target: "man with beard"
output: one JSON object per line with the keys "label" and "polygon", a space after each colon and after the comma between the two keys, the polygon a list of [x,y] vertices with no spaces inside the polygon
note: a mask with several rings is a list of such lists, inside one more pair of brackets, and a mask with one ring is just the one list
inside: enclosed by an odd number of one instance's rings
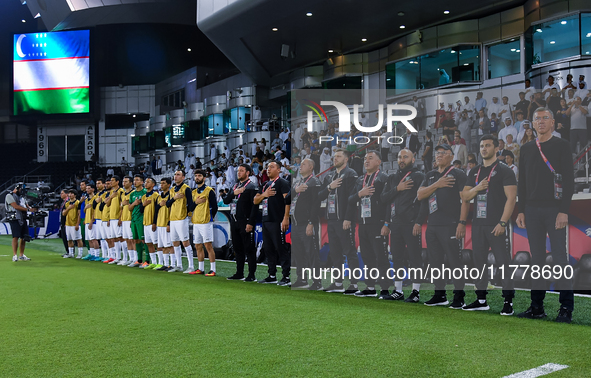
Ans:
{"label": "man with beard", "polygon": [[[388,177],[388,180],[381,195],[381,201],[389,210],[389,226],[391,251],[395,269],[403,267],[412,268],[418,268],[422,267],[421,252],[421,234],[423,221],[426,217],[426,206],[421,206],[422,202],[416,199],[417,192],[424,179],[424,175],[415,165],[415,159],[411,150],[403,149],[398,153],[398,172]],[[380,296],[380,299],[393,300],[404,300],[402,289],[403,282],[401,278],[395,280],[395,289],[391,295]],[[419,297],[420,283],[413,279],[411,295],[407,298],[405,302],[418,303]]]}
{"label": "man with beard", "polygon": [[[292,248],[297,248],[295,254],[295,262],[298,269],[298,281],[291,287],[302,288],[308,288],[307,280],[312,277],[304,277],[303,268],[312,268],[315,272],[320,270],[316,236],[319,218],[318,215],[319,210],[318,193],[320,186],[320,181],[313,175],[315,162],[309,159],[305,159],[302,163],[300,168],[301,178],[293,184],[292,191],[292,198],[290,204],[290,213],[292,224]],[[318,290],[322,289],[322,285],[321,280],[317,279],[309,288],[311,290]]]}
{"label": "man with beard", "polygon": [[231,235],[236,258],[236,273],[227,280],[240,280],[244,279],[244,272],[245,258],[247,258],[249,271],[245,281],[250,282],[256,281],[255,275],[257,267],[256,254],[256,248],[254,238],[254,229],[258,212],[258,208],[252,203],[257,192],[257,186],[249,179],[252,172],[251,166],[242,163],[237,170],[237,177],[239,181],[224,198],[224,204],[230,205]]}
{"label": "man with beard", "polygon": [[[135,249],[134,240],[131,227],[132,214],[129,208],[130,200],[130,196],[133,190],[132,179],[129,175],[123,178],[123,194],[121,198],[121,215],[120,220],[123,243],[127,246],[127,251],[128,255],[127,259],[124,258],[120,265],[133,265],[137,260]],[[127,264],[124,263],[126,259]]]}
{"label": "man with beard", "polygon": [[[448,145],[440,145],[435,148],[436,154],[436,169],[427,173],[421,187],[416,194],[419,201],[428,200],[429,215],[426,236],[427,246],[430,264],[435,267],[444,266],[444,257],[447,256],[450,269],[463,268],[459,256],[460,240],[465,236],[466,222],[469,210],[469,202],[461,202],[461,194],[466,182],[466,175],[463,171],[452,166],[453,153]],[[443,306],[449,304],[446,296],[444,279],[434,279],[435,291],[433,297],[424,305],[433,306]],[[449,308],[456,309],[463,309],[465,292],[464,293],[465,279],[461,277],[454,280],[454,299]]]}
{"label": "man with beard", "polygon": [[373,297],[377,295],[375,284],[379,283],[381,287],[380,296],[389,295],[389,287],[391,282],[387,278],[387,270],[390,266],[387,254],[387,244],[383,235],[387,234],[388,226],[385,222],[388,210],[381,201],[380,195],[389,177],[379,170],[381,159],[376,151],[368,151],[365,157],[364,164],[366,171],[366,175],[358,177],[353,191],[349,197],[349,202],[347,214],[343,223],[343,228],[348,229],[352,227],[351,222],[355,221],[358,225],[359,241],[362,257],[367,268],[375,272],[376,268],[379,272],[377,280],[368,275],[365,280],[367,288],[362,291],[358,290],[354,295],[360,297]]}
{"label": "man with beard", "polygon": [[[327,220],[327,230],[330,246],[326,266],[340,268],[344,261],[342,256],[346,257],[349,269],[359,268],[359,263],[357,251],[354,245],[354,238],[351,234],[354,230],[344,230],[343,225],[347,212],[349,196],[353,189],[357,179],[357,173],[348,166],[349,157],[345,150],[341,149],[336,149],[334,155],[334,163],[335,171],[328,174],[323,185],[323,189],[318,193],[319,201],[327,200],[326,211],[325,216]],[[343,286],[344,277],[339,277],[329,286],[324,291],[333,293],[344,293],[351,296],[357,292],[357,280],[350,276],[349,278],[350,284],[346,290]]]}
{"label": "man with beard", "polygon": [[184,273],[192,273],[194,270],[194,261],[193,252],[189,238],[189,226],[187,218],[188,210],[193,207],[192,192],[189,186],[184,183],[185,177],[184,171],[178,170],[174,173],[174,184],[171,189],[170,198],[165,205],[170,208],[170,234],[175,256],[176,264],[178,265],[172,267],[168,272],[173,272],[182,271],[182,255],[181,242],[185,249],[189,263],[189,268]]}
{"label": "man with beard", "polygon": [[[475,267],[481,267],[487,264],[489,251],[489,247],[495,257],[496,264],[507,268],[511,261],[511,255],[507,245],[507,224],[510,220],[516,202],[517,184],[515,175],[511,169],[504,164],[499,164],[496,154],[499,142],[495,137],[489,134],[480,138],[480,152],[484,163],[475,167],[470,171],[462,195],[465,203],[475,199],[471,231],[472,235],[473,257]],[[462,309],[471,311],[489,309],[486,299],[487,293],[488,275],[486,274],[476,280],[476,290],[477,300]],[[506,275],[503,279],[503,288],[504,306],[500,315],[513,315],[512,303],[515,293],[510,275]]]}
{"label": "man with beard", "polygon": [[[189,209],[193,212],[191,220],[193,227],[193,240],[197,251],[198,263],[198,269],[188,274],[204,274],[207,276],[215,276],[216,272],[215,253],[213,249],[213,220],[218,209],[216,199],[215,190],[205,184],[205,178],[206,172],[198,169],[195,173],[195,181],[197,188],[192,192],[193,206]],[[204,260],[204,252],[203,248],[204,244],[207,250],[210,263],[210,270],[205,274]],[[191,263],[192,256],[188,258]]]}
{"label": "man with beard", "polygon": [[146,193],[142,196],[141,201],[140,208],[143,214],[144,238],[144,242],[148,251],[147,252],[144,261],[149,263],[143,267],[146,269],[152,269],[156,268],[158,264],[157,259],[157,255],[155,249],[158,244],[158,240],[157,227],[154,221],[155,213],[155,205],[159,199],[159,193],[154,189],[156,184],[155,180],[151,177],[148,177],[145,181],[145,185]]}
{"label": "man with beard", "polygon": [[[158,248],[157,255],[158,253],[159,262],[158,266],[154,268],[154,270],[163,271],[168,271],[173,267],[174,255],[170,238],[170,209],[166,206],[166,202],[170,199],[170,188],[173,181],[168,177],[162,177],[160,186],[161,192],[156,204],[154,223],[157,227]],[[160,264],[160,259],[162,259],[162,264]]]}

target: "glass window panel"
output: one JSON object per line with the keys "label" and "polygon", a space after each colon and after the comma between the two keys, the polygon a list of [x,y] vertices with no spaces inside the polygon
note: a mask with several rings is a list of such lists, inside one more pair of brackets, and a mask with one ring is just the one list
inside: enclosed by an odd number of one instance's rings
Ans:
{"label": "glass window panel", "polygon": [[583,55],[591,55],[591,12],[586,14],[581,14],[581,39],[582,51],[581,49]]}
{"label": "glass window panel", "polygon": [[413,58],[391,64],[386,67],[386,89],[396,89],[396,92],[391,93],[392,95],[415,90],[420,88],[420,75],[419,62],[417,58]]}
{"label": "glass window panel", "polygon": [[561,59],[578,55],[580,54],[579,21],[579,14],[574,15],[532,26],[533,28],[533,64],[542,63]]}
{"label": "glass window panel", "polygon": [[520,73],[520,57],[521,53],[520,48],[520,38],[514,38],[514,39],[496,44],[488,47],[488,78],[490,79]]}
{"label": "glass window panel", "polygon": [[458,65],[458,52],[453,48],[449,48],[447,49],[439,50],[423,55],[419,58],[421,77],[421,87],[428,88],[432,88],[441,85],[445,85],[452,82],[452,69]]}
{"label": "glass window panel", "polygon": [[458,57],[458,67],[452,67],[452,82],[461,82],[476,81],[480,80],[480,46],[477,45],[473,46],[459,46],[456,48]]}

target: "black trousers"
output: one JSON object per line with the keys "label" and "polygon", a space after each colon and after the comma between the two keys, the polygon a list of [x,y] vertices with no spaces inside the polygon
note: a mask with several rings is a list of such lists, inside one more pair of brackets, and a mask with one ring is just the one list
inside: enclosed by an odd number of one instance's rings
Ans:
{"label": "black trousers", "polygon": [[386,290],[391,286],[393,282],[387,278],[390,266],[387,249],[387,243],[385,237],[381,236],[381,224],[371,224],[369,225],[359,224],[358,227],[359,240],[362,258],[368,273],[365,279],[366,285],[372,287],[376,284],[380,285],[382,290]]}
{"label": "black trousers", "polygon": [[[414,236],[412,232],[413,231],[414,223],[409,223],[407,224],[390,224],[391,233],[390,236],[390,244],[394,268],[396,269],[404,267],[409,268],[419,268],[422,266],[421,249],[421,235]],[[413,280],[414,276],[409,278],[414,282],[419,280]]]}
{"label": "black trousers", "polygon": [[249,271],[248,276],[254,276],[257,268],[256,250],[254,236],[254,229],[250,232],[246,232],[247,220],[241,220],[239,221],[231,221],[231,234],[236,260],[237,275],[243,276],[244,274],[245,259],[248,258]]}
{"label": "black trousers", "polygon": [[[329,255],[325,267],[329,268],[334,267],[340,269],[344,261],[343,256],[347,259],[348,268],[352,270],[359,267],[359,260],[355,244],[354,231],[355,227],[353,224],[349,230],[343,230],[343,220],[327,220],[327,231],[329,239]],[[356,284],[358,280],[350,276],[349,279],[351,284]],[[344,278],[335,279],[335,282],[342,282]]]}
{"label": "black trousers", "polygon": [[[526,227],[532,260],[532,265],[543,267],[546,263],[546,235],[549,235],[553,264],[563,267],[569,264],[568,257],[566,250],[566,229],[555,230],[555,224],[559,209],[555,207],[543,208],[526,206],[525,213],[525,217]],[[564,278],[556,281],[556,288],[560,292],[559,299],[560,305],[572,311],[574,308],[574,296],[572,288],[572,280]],[[546,284],[542,278],[537,280],[532,280],[531,301],[532,306],[539,307],[543,306],[546,292],[545,290]]]}
{"label": "black trousers", "polygon": [[60,236],[63,242],[66,253],[68,253],[69,249],[68,248],[68,244],[66,232],[65,225],[61,225],[59,232],[60,232]]}
{"label": "black trousers", "polygon": [[306,235],[307,224],[301,225],[296,225],[292,223],[291,234],[291,253],[293,261],[292,266],[295,265],[297,268],[298,281],[306,281],[310,278],[307,273],[304,280],[303,269],[308,268],[319,275],[320,263],[318,247],[318,242],[316,236],[316,227],[314,230],[315,235],[311,236]]}
{"label": "black trousers", "polygon": [[290,277],[290,269],[291,259],[285,245],[284,237],[281,230],[281,222],[263,222],[263,247],[267,258],[269,276],[276,276],[277,268],[277,264],[280,263],[281,265],[283,277]]}
{"label": "black trousers", "polygon": [[427,157],[424,161],[424,169],[425,173],[430,172],[433,168],[433,158],[431,157]]}
{"label": "black trousers", "polygon": [[[496,265],[500,266],[503,264],[505,273],[502,283],[502,296],[509,301],[515,296],[514,284],[511,278],[511,274],[506,274],[506,272],[510,272],[511,256],[509,249],[507,233],[497,236],[491,233],[496,226],[476,226],[472,225],[472,239],[473,259],[475,268],[480,269],[485,265],[488,265],[489,248],[495,256]],[[477,299],[486,299],[488,282],[488,266],[485,273],[480,280],[480,278],[475,281]]]}
{"label": "black trousers", "polygon": [[[426,232],[426,236],[427,248],[431,269],[436,268],[441,270],[444,263],[444,259],[447,255],[448,265],[444,267],[452,270],[456,268],[463,268],[460,256],[460,246],[459,241],[455,238],[456,232],[457,224],[450,224],[452,225],[438,226],[428,225]],[[462,299],[465,295],[464,286],[465,288],[465,280],[462,272],[461,278],[453,280],[454,284],[454,295]],[[435,287],[435,295],[445,295],[445,289],[446,279],[441,278],[433,280]],[[450,276],[446,272],[446,278]]]}

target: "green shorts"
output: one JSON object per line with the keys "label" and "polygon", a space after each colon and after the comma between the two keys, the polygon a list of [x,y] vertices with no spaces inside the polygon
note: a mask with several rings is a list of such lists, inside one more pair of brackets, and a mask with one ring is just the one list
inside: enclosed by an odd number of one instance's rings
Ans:
{"label": "green shorts", "polygon": [[143,220],[140,220],[136,221],[131,221],[131,227],[132,235],[134,240],[144,240],[144,231]]}

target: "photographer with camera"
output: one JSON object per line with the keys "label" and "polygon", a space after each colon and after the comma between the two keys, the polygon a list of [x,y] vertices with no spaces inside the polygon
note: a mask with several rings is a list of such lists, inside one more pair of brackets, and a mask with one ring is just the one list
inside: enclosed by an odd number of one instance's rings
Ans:
{"label": "photographer with camera", "polygon": [[[37,209],[31,209],[23,202],[28,207],[23,207],[21,204],[21,199],[23,195],[24,184],[18,184],[14,189],[12,193],[7,194],[5,198],[5,205],[10,225],[13,238],[12,240],[13,256],[12,261],[16,262],[17,260],[28,261],[31,259],[24,255],[25,242],[30,241],[29,231],[26,220],[28,210],[34,211]],[[20,248],[20,257],[17,256],[18,239],[21,239]]]}

